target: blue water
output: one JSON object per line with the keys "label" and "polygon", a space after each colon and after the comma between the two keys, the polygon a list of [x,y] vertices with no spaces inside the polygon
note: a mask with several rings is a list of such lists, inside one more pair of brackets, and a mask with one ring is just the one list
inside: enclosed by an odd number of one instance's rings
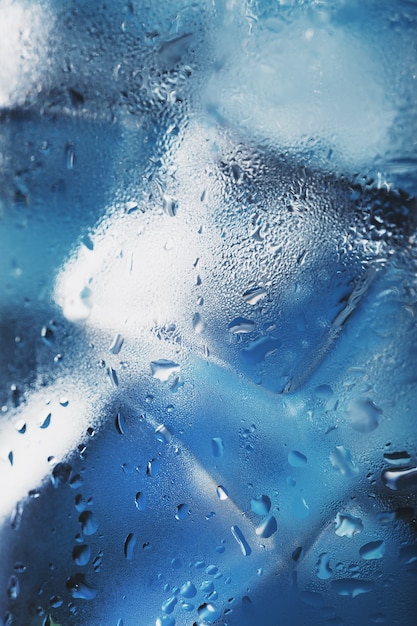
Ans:
{"label": "blue water", "polygon": [[416,99],[415,3],[374,2],[226,2],[170,3],[20,2],[0,5],[0,332],[0,624],[24,626],[165,626],[392,625],[411,626],[415,623],[417,470],[415,414],[417,326],[415,159]]}

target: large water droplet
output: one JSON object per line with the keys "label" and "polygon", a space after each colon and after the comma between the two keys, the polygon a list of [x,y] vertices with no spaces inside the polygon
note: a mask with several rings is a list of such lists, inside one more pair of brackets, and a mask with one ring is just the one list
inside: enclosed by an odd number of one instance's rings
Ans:
{"label": "large water droplet", "polygon": [[180,371],[180,366],[173,361],[164,359],[160,359],[156,361],[152,361],[150,365],[151,369],[152,376],[162,382],[166,382],[170,377],[171,375],[176,373]]}
{"label": "large water droplet", "polygon": [[339,536],[345,536],[351,538],[363,531],[363,524],[361,519],[348,514],[337,513],[335,521],[335,533]]}
{"label": "large water droplet", "polygon": [[369,399],[356,400],[352,405],[349,412],[350,415],[351,425],[356,431],[363,433],[367,433],[371,432],[377,428],[382,411]]}
{"label": "large water droplet", "polygon": [[124,338],[120,334],[116,334],[109,349],[110,352],[115,355],[119,354],[124,342]]}
{"label": "large water droplet", "polygon": [[179,521],[184,520],[187,516],[189,509],[188,505],[184,503],[181,504],[177,506],[177,511],[175,515],[175,519]]}
{"label": "large water droplet", "polygon": [[160,617],[157,618],[155,622],[155,626],[175,626],[175,619],[167,615]]}
{"label": "large water droplet", "polygon": [[199,334],[203,333],[206,327],[206,325],[202,319],[200,314],[196,312],[193,316],[192,321],[193,328],[196,333]]}
{"label": "large water droplet", "polygon": [[371,592],[374,587],[374,583],[371,581],[362,580],[351,578],[341,579],[335,580],[330,583],[334,591],[339,595],[354,598],[362,594]]}
{"label": "large water droplet", "polygon": [[233,334],[246,334],[252,332],[255,328],[255,324],[253,321],[240,317],[233,320],[228,326],[229,332]]}
{"label": "large water droplet", "polygon": [[239,546],[244,557],[245,556],[249,556],[251,553],[251,549],[239,527],[237,525],[233,525],[232,527],[231,525],[231,530],[232,534]]}
{"label": "large water droplet", "polygon": [[12,575],[9,580],[7,589],[7,593],[8,597],[12,600],[16,600],[19,595],[20,591],[20,585],[18,579],[15,575]]}
{"label": "large water droplet", "polygon": [[137,539],[133,533],[129,533],[126,538],[124,544],[124,554],[127,560],[132,560],[133,556],[134,548],[136,544]]}
{"label": "large water droplet", "polygon": [[304,467],[307,463],[307,457],[303,454],[300,452],[295,450],[288,453],[288,460],[289,464],[293,467]]}
{"label": "large water droplet", "polygon": [[376,540],[378,541],[370,542],[360,547],[359,553],[362,558],[366,560],[380,559],[384,556],[385,552],[385,544],[383,540]]}
{"label": "large water droplet", "polygon": [[260,497],[251,499],[251,509],[255,514],[260,515],[267,515],[271,508],[271,502],[270,498],[266,495],[261,495]]}
{"label": "large water droplet", "polygon": [[97,589],[91,586],[86,580],[84,574],[77,573],[66,580],[66,586],[68,590],[69,590],[73,598],[88,600],[92,600],[96,597],[97,593]]}
{"label": "large water droplet", "polygon": [[163,424],[160,425],[155,428],[155,435],[156,439],[162,443],[168,444],[171,440],[172,438],[172,434],[168,427]]}
{"label": "large water droplet", "polygon": [[329,553],[324,552],[320,555],[316,564],[316,569],[317,577],[322,580],[328,580],[332,575],[332,570],[329,564],[331,557]]}
{"label": "large water droplet", "polygon": [[407,469],[400,469],[384,470],[382,473],[382,479],[385,486],[394,491],[406,492],[417,488],[417,467]]}
{"label": "large water droplet", "polygon": [[221,610],[211,603],[204,603],[198,607],[198,615],[201,620],[206,623],[211,624],[219,618],[221,614]]}
{"label": "large water droplet", "polygon": [[81,513],[79,517],[79,522],[80,522],[83,534],[87,536],[93,535],[98,529],[98,523],[92,511],[86,510]]}
{"label": "large water droplet", "polygon": [[59,463],[54,466],[52,472],[51,479],[52,483],[55,488],[59,488],[60,487],[67,482],[71,473],[72,469],[71,465],[67,463]]}
{"label": "large water droplet", "polygon": [[147,503],[147,499],[146,495],[142,492],[137,492],[135,498],[135,504],[138,510],[143,512],[146,508]]}
{"label": "large water droplet", "polygon": [[147,464],[146,471],[147,476],[151,477],[155,477],[158,472],[160,468],[160,460],[155,458],[150,460]]}
{"label": "large water droplet", "polygon": [[49,427],[51,420],[52,414],[50,413],[48,413],[45,417],[41,418],[40,422],[39,423],[39,427],[42,429],[46,429]]}
{"label": "large water droplet", "polygon": [[80,566],[84,566],[89,562],[91,554],[91,550],[89,546],[85,544],[77,545],[73,548],[72,554],[72,558],[75,563]]}
{"label": "large water droplet", "polygon": [[256,534],[263,538],[268,538],[272,536],[277,530],[277,524],[276,519],[273,515],[269,515],[263,519],[256,529]]}
{"label": "large water droplet", "polygon": [[401,465],[405,465],[409,462],[411,457],[409,453],[405,451],[400,452],[386,453],[384,455],[384,460],[392,465],[396,466]]}
{"label": "large water droplet", "polygon": [[212,449],[213,456],[218,457],[222,457],[224,453],[224,447],[223,440],[219,437],[215,437],[211,439]]}
{"label": "large water droplet", "polygon": [[197,590],[195,586],[191,581],[188,581],[182,585],[180,589],[180,594],[184,597],[188,599],[193,598],[197,594]]}
{"label": "large water droplet", "polygon": [[243,293],[242,297],[246,303],[251,305],[255,305],[263,298],[264,298],[267,292],[264,287],[255,287],[250,289],[249,289]]}
{"label": "large water droplet", "polygon": [[167,614],[171,614],[174,610],[178,600],[176,596],[172,596],[162,603],[161,608],[162,611]]}
{"label": "large water droplet", "polygon": [[337,446],[330,454],[330,460],[334,468],[338,470],[342,475],[350,477],[356,475],[359,470],[354,463],[351,455],[350,451],[346,449],[342,446]]}

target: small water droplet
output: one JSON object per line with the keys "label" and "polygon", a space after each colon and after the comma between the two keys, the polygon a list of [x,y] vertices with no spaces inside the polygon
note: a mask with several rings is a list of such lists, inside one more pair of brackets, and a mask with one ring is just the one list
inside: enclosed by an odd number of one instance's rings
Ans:
{"label": "small water droplet", "polygon": [[54,466],[52,471],[51,480],[54,487],[58,488],[65,484],[69,479],[72,469],[71,465],[67,463],[59,463]]}
{"label": "small water droplet", "polygon": [[39,427],[42,429],[45,429],[49,427],[51,420],[52,415],[53,414],[49,413],[43,418],[42,417],[39,423]]}
{"label": "small water droplet", "polygon": [[363,433],[370,433],[378,427],[379,422],[382,412],[370,399],[361,400],[356,400],[349,409],[349,413],[352,427],[357,431]]}
{"label": "small water droplet", "polygon": [[344,536],[350,538],[363,531],[363,524],[361,519],[353,516],[349,514],[343,514],[338,512],[336,516],[335,523],[335,533],[339,536]]}
{"label": "small water droplet", "polygon": [[82,545],[77,545],[73,547],[72,554],[72,558],[75,563],[80,566],[85,566],[89,562],[91,554],[91,548],[86,544],[80,544]]}
{"label": "small water droplet", "polygon": [[7,589],[7,593],[8,597],[12,600],[16,600],[19,595],[20,591],[20,585],[18,579],[15,575],[12,575],[9,580]]}
{"label": "small water droplet", "polygon": [[146,509],[147,501],[146,495],[142,492],[137,492],[135,498],[135,504],[136,506],[139,511],[143,511]]}
{"label": "small water droplet", "polygon": [[117,432],[122,435],[125,433],[125,420],[123,414],[120,412],[118,412],[115,420],[115,424]]}
{"label": "small water droplet", "polygon": [[267,292],[265,288],[261,287],[256,287],[249,289],[243,293],[242,297],[246,303],[251,305],[255,305],[263,298],[264,298]]}
{"label": "small water droplet", "polygon": [[228,499],[228,493],[226,489],[221,485],[219,485],[218,487],[217,485],[216,491],[217,495],[220,500],[224,500]]}
{"label": "small water droplet", "polygon": [[93,600],[97,594],[97,590],[88,583],[84,575],[79,573],[77,573],[66,580],[66,588],[70,591],[72,597],[75,598],[87,600]]}
{"label": "small water droplet", "polygon": [[343,476],[355,476],[359,471],[352,459],[350,451],[346,449],[342,446],[337,446],[330,454],[330,460],[334,468],[338,470]]}
{"label": "small water droplet", "polygon": [[237,525],[233,525],[232,524],[231,529],[232,534],[239,546],[244,557],[245,556],[249,556],[251,553],[251,549],[239,527]]}
{"label": "small water droplet", "polygon": [[270,498],[266,495],[262,495],[257,498],[253,498],[251,501],[251,509],[255,514],[260,515],[267,515],[271,508],[271,502]]}
{"label": "small water droplet", "polygon": [[318,560],[316,564],[316,569],[317,577],[322,580],[326,580],[332,577],[332,570],[329,564],[331,557],[329,553],[324,552],[320,554]]}
{"label": "small water droplet", "polygon": [[124,544],[124,554],[127,560],[132,560],[133,558],[133,554],[135,545],[137,540],[134,534],[135,533],[129,533],[126,538]]}
{"label": "small water droplet", "polygon": [[79,517],[79,522],[80,522],[83,534],[87,536],[93,535],[98,529],[98,523],[92,511],[86,510],[81,513]]}
{"label": "small water droplet", "polygon": [[346,596],[354,598],[362,594],[371,592],[374,587],[374,583],[371,581],[361,580],[353,578],[348,578],[346,579],[339,579],[330,582],[331,586],[336,593],[341,596]]}
{"label": "small water droplet", "polygon": [[272,515],[267,515],[261,522],[256,529],[256,534],[263,538],[268,538],[272,536],[277,530],[277,525],[276,518]]}
{"label": "small water droplet", "polygon": [[116,334],[109,348],[110,352],[115,355],[119,354],[124,342],[124,338],[120,334]]}
{"label": "small water droplet", "polygon": [[106,370],[108,378],[112,387],[114,388],[118,387],[119,383],[118,377],[117,373],[115,369],[111,367],[107,367],[107,370]]}
{"label": "small water droplet", "polygon": [[215,437],[211,439],[212,451],[213,456],[218,457],[222,457],[224,453],[224,444],[222,438],[218,437]]}
{"label": "small water droplet", "polygon": [[168,427],[163,424],[160,425],[155,428],[155,436],[158,441],[162,443],[168,444],[171,440],[172,438],[172,434]]}
{"label": "small water droplet", "polygon": [[360,547],[359,554],[363,559],[368,560],[380,559],[384,556],[385,552],[385,544],[383,540],[378,540],[376,541],[370,542]]}
{"label": "small water droplet", "polygon": [[307,457],[303,454],[300,452],[294,450],[294,451],[289,452],[288,456],[288,460],[289,464],[293,467],[299,467],[297,468],[304,467],[307,463]]}
{"label": "small water droplet", "polygon": [[146,471],[146,475],[150,477],[155,477],[158,472],[160,468],[160,462],[159,460],[154,458],[150,460],[147,464]]}
{"label": "small water droplet", "polygon": [[414,468],[402,469],[383,470],[382,477],[383,482],[386,487],[394,491],[406,492],[417,488],[417,467]]}
{"label": "small water droplet", "polygon": [[183,503],[177,506],[177,511],[175,515],[175,519],[179,521],[184,520],[187,516],[189,512],[189,508],[187,504]]}
{"label": "small water droplet", "polygon": [[156,361],[152,361],[150,365],[151,369],[152,376],[162,382],[167,382],[171,375],[180,371],[180,365],[172,361],[164,359],[160,359]]}
{"label": "small water droplet", "polygon": [[255,322],[249,320],[242,317],[238,317],[233,320],[228,326],[229,332],[233,334],[244,334],[251,333],[255,328]]}
{"label": "small water droplet", "polygon": [[67,168],[68,170],[72,170],[74,169],[75,161],[75,149],[74,144],[70,143],[68,143],[66,147],[66,158]]}

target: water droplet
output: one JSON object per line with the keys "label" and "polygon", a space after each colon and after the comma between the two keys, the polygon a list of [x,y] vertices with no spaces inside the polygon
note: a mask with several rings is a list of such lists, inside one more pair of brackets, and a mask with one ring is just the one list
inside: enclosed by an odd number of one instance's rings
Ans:
{"label": "water droplet", "polygon": [[394,491],[398,491],[405,492],[413,490],[417,487],[417,467],[407,469],[400,469],[384,470],[382,473],[382,479],[385,486]]}
{"label": "water droplet", "polygon": [[16,426],[15,426],[18,433],[23,434],[26,432],[27,428],[26,422],[23,420],[19,420],[16,424]]}
{"label": "water droplet", "polygon": [[341,596],[346,596],[354,598],[362,594],[371,592],[374,587],[374,583],[371,581],[362,580],[351,578],[345,579],[339,579],[330,582],[331,586],[336,593]]}
{"label": "water droplet", "polygon": [[307,463],[307,457],[303,454],[301,452],[295,451],[291,451],[288,455],[288,460],[289,464],[293,467],[304,467]]}
{"label": "water droplet", "polygon": [[115,355],[119,354],[124,342],[124,338],[120,334],[116,334],[109,349],[110,352]]}
{"label": "water droplet", "polygon": [[51,479],[52,483],[55,488],[59,488],[68,481],[71,473],[72,469],[71,465],[67,463],[59,463],[54,466],[52,472]]}
{"label": "water droplet", "polygon": [[256,287],[249,289],[243,293],[242,297],[246,303],[251,305],[255,305],[263,298],[264,298],[267,292],[265,288],[261,287]]}
{"label": "water droplet", "polygon": [[54,344],[55,340],[55,335],[52,329],[53,328],[51,328],[47,326],[43,326],[41,330],[41,337],[43,342],[47,345],[51,347]]}
{"label": "water droplet", "polygon": [[175,217],[177,213],[178,207],[178,201],[174,198],[170,196],[166,195],[164,195],[163,200],[163,209],[166,214],[171,217]]}
{"label": "water droplet", "polygon": [[205,571],[206,571],[206,574],[215,576],[218,572],[218,567],[214,565],[208,565]]}
{"label": "water droplet", "polygon": [[156,618],[155,626],[175,626],[175,619],[167,615],[164,616]]}
{"label": "water droplet", "polygon": [[54,596],[51,596],[49,601],[50,607],[56,609],[56,608],[60,608],[63,604],[63,601],[61,597],[57,595],[52,595]]}
{"label": "water droplet", "polygon": [[202,319],[200,314],[196,312],[193,316],[192,320],[192,324],[194,331],[198,334],[199,334],[203,333],[206,328],[206,325]]}
{"label": "water droplet", "polygon": [[399,553],[399,560],[401,564],[408,565],[417,562],[417,545],[407,545],[401,547]]}
{"label": "water droplet", "polygon": [[266,337],[261,337],[249,343],[249,345],[241,351],[242,358],[249,364],[255,365],[262,362],[267,356],[279,348],[282,342],[278,339],[270,336],[264,336]]}
{"label": "water droplet", "polygon": [[231,525],[231,530],[232,534],[239,546],[244,557],[245,556],[249,556],[251,553],[251,549],[239,527],[237,525],[233,525],[232,527]]}
{"label": "water droplet", "polygon": [[404,465],[408,463],[409,463],[411,457],[410,457],[409,453],[405,451],[400,451],[402,452],[385,453],[384,456],[384,460],[385,460],[392,465]]}
{"label": "water droplet", "polygon": [[80,544],[82,545],[77,545],[73,547],[72,554],[72,558],[75,563],[80,566],[85,566],[89,562],[91,554],[91,548],[86,544]]}
{"label": "water droplet", "polygon": [[197,590],[195,586],[191,581],[187,581],[181,586],[180,590],[180,594],[184,597],[188,599],[193,598],[197,594]]}
{"label": "water droplet", "polygon": [[172,438],[172,434],[168,427],[163,424],[160,424],[155,430],[155,435],[156,439],[162,443],[168,444],[171,440]]}
{"label": "water droplet", "polygon": [[7,454],[7,458],[11,466],[13,466],[13,457],[14,459],[13,451],[9,451],[8,456]]}
{"label": "water droplet", "polygon": [[171,614],[173,612],[178,601],[177,597],[173,596],[168,599],[162,603],[161,608],[162,611],[167,614]]}
{"label": "water droplet", "polygon": [[345,536],[351,538],[363,531],[363,524],[361,519],[348,514],[337,513],[335,521],[335,533],[339,536]]}
{"label": "water droplet", "polygon": [[352,427],[357,431],[363,433],[367,433],[371,432],[377,428],[382,412],[371,400],[367,399],[363,400],[356,400],[350,408],[349,413]]}
{"label": "water droplet", "polygon": [[83,534],[87,536],[93,535],[98,529],[98,523],[94,515],[91,511],[87,510],[81,513],[79,517],[79,522],[80,522]]}
{"label": "water droplet", "polygon": [[215,606],[214,604],[210,603],[204,603],[198,607],[198,615],[201,620],[206,623],[211,624],[214,622],[220,617],[221,613],[220,609]]}
{"label": "water droplet", "polygon": [[158,472],[160,468],[160,462],[159,460],[154,458],[150,460],[147,464],[146,471],[146,475],[150,477],[155,477]]}
{"label": "water droplet", "polygon": [[75,161],[75,149],[73,144],[72,143],[68,143],[66,147],[66,158],[67,168],[68,170],[72,170],[74,169]]}
{"label": "water droplet", "polygon": [[255,324],[253,321],[240,317],[233,320],[228,326],[229,332],[233,334],[244,334],[251,333],[255,328]]}
{"label": "water droplet", "polygon": [[352,459],[350,451],[346,449],[342,446],[337,446],[330,454],[330,460],[334,468],[338,470],[343,476],[355,476],[359,471]]}
{"label": "water droplet", "polygon": [[111,367],[107,367],[107,370],[106,370],[108,378],[112,387],[114,388],[118,387],[119,383],[118,377],[117,373],[114,368]]}
{"label": "water droplet", "polygon": [[326,402],[330,400],[332,397],[334,392],[330,386],[326,384],[325,384],[317,386],[314,390],[314,394],[317,398]]}
{"label": "water droplet", "polygon": [[262,495],[257,498],[253,498],[251,501],[251,509],[255,514],[260,515],[267,515],[271,508],[271,502],[270,498],[266,495]]}
{"label": "water droplet", "polygon": [[213,456],[218,457],[222,457],[224,453],[224,447],[223,440],[219,437],[215,437],[211,439],[212,448],[212,452]]}
{"label": "water droplet", "polygon": [[124,554],[127,560],[132,560],[133,556],[134,547],[135,547],[137,539],[133,533],[129,533],[126,538],[124,544]]}
{"label": "water droplet", "polygon": [[97,593],[97,589],[93,588],[86,580],[84,574],[77,573],[66,580],[66,588],[70,591],[72,597],[75,598],[87,600],[92,600],[96,597]]}
{"label": "water droplet", "polygon": [[119,434],[123,435],[125,432],[125,420],[123,414],[120,412],[118,412],[115,421],[116,430],[117,430]]}
{"label": "water droplet", "polygon": [[19,595],[20,591],[20,587],[18,579],[15,575],[12,575],[9,580],[7,589],[7,593],[8,597],[12,600],[16,600]]}
{"label": "water droplet", "polygon": [[220,500],[224,500],[228,499],[228,493],[226,489],[221,485],[219,485],[218,487],[217,485],[216,491],[217,495]]}
{"label": "water droplet", "polygon": [[277,530],[277,524],[276,519],[273,515],[269,515],[263,519],[256,529],[256,534],[263,538],[268,538],[272,536]]}
{"label": "water droplet", "polygon": [[322,580],[326,580],[332,577],[332,570],[329,565],[331,557],[329,553],[323,552],[325,553],[321,553],[316,564],[316,569],[317,577]]}
{"label": "water droplet", "polygon": [[45,417],[41,419],[39,423],[39,427],[42,429],[45,429],[49,427],[51,420],[52,414],[50,413],[48,413]]}
{"label": "water droplet", "polygon": [[124,623],[122,618],[119,618],[117,622],[117,625],[115,626],[124,626]]}
{"label": "water droplet", "polygon": [[136,506],[139,511],[143,511],[146,509],[147,501],[146,495],[142,492],[137,492],[135,498],[135,504]]}
{"label": "water droplet", "polygon": [[296,562],[300,562],[304,557],[304,551],[302,547],[300,546],[295,549],[292,554],[292,559]]}
{"label": "water droplet", "polygon": [[302,602],[310,606],[314,607],[319,608],[323,607],[324,603],[323,597],[320,593],[308,590],[305,590],[300,593],[300,598]]}
{"label": "water droplet", "polygon": [[184,520],[187,516],[189,512],[189,508],[187,504],[183,503],[177,506],[177,511],[175,515],[175,519],[179,521]]}
{"label": "water droplet", "polygon": [[214,589],[214,585],[212,581],[210,580],[206,580],[208,581],[203,581],[200,585],[200,589],[203,593],[207,594],[211,593]]}
{"label": "water droplet", "polygon": [[73,489],[77,489],[81,486],[83,482],[82,478],[80,474],[74,474],[76,475],[72,476],[69,482],[70,487]]}
{"label": "water droplet", "polygon": [[381,559],[385,553],[385,544],[383,540],[378,540],[376,541],[367,543],[362,546],[359,551],[360,556],[364,559],[367,560]]}
{"label": "water droplet", "polygon": [[171,375],[180,371],[180,365],[172,361],[164,359],[160,359],[156,361],[152,361],[150,365],[151,369],[152,376],[162,382],[167,382]]}

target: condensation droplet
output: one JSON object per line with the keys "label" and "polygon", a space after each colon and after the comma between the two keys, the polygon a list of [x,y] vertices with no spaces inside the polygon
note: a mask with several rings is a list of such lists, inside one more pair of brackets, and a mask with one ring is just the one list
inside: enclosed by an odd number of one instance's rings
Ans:
{"label": "condensation droplet", "polygon": [[383,470],[382,475],[382,479],[385,486],[391,490],[394,491],[406,492],[417,488],[417,467],[414,468],[402,469]]}

